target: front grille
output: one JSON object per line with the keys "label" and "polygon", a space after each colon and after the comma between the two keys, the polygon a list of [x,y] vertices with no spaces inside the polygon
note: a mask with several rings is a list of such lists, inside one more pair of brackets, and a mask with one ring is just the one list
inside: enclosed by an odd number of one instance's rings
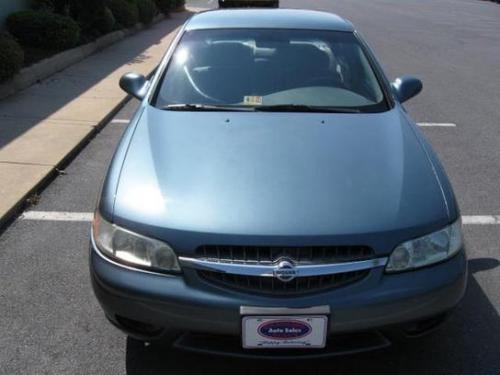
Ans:
{"label": "front grille", "polygon": [[271,264],[283,257],[292,259],[295,264],[320,264],[359,261],[370,259],[374,256],[371,248],[364,246],[328,246],[306,247],[275,247],[253,246],[225,246],[208,245],[197,248],[197,256],[206,260],[222,262],[249,264]]}
{"label": "front grille", "polygon": [[[373,258],[373,252],[371,248],[364,246],[333,246],[311,247],[267,247],[245,246],[210,246],[197,248],[197,258],[213,262],[254,265],[269,265],[274,264],[282,258],[291,259],[295,265],[318,264],[326,264],[361,261]],[[352,271],[334,274],[302,277],[298,277],[289,282],[284,282],[274,277],[238,275],[214,271],[199,270],[198,274],[209,283],[232,289],[256,293],[276,295],[289,295],[311,293],[344,286],[359,281],[367,276],[371,270]]]}
{"label": "front grille", "polygon": [[220,286],[232,289],[258,293],[277,295],[292,295],[318,292],[347,285],[360,280],[367,276],[370,270],[362,270],[329,275],[302,277],[298,277],[289,282],[283,282],[273,277],[266,277],[239,275],[230,274],[211,271],[198,271],[200,276],[207,281]]}

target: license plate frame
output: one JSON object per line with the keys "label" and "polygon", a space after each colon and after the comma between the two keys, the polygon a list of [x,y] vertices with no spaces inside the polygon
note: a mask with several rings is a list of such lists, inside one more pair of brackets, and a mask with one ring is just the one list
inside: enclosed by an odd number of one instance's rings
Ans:
{"label": "license plate frame", "polygon": [[278,315],[256,316],[242,316],[242,345],[244,349],[320,349],[325,347],[326,343],[328,327],[328,315]]}

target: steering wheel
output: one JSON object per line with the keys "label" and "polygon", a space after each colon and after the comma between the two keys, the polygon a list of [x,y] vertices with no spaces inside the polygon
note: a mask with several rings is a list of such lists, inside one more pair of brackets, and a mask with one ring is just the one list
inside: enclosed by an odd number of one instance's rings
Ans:
{"label": "steering wheel", "polygon": [[309,79],[305,82],[306,85],[310,85],[313,86],[317,85],[321,83],[325,84],[328,83],[334,83],[336,87],[341,85],[341,81],[335,77],[331,75],[323,75],[321,76],[316,76]]}

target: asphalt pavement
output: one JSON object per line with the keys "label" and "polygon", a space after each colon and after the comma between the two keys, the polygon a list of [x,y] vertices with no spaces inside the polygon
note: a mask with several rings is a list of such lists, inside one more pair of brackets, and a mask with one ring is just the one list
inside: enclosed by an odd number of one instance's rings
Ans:
{"label": "asphalt pavement", "polygon": [[[91,290],[88,272],[88,239],[90,223],[85,221],[30,220],[20,217],[0,234],[0,374],[267,374],[374,374],[383,373],[420,374],[500,374],[500,225],[465,225],[465,233],[470,261],[469,286],[463,301],[447,323],[432,336],[382,351],[349,357],[300,362],[250,361],[205,356],[176,351],[162,345],[144,345],[128,339],[106,321]],[[477,0],[313,0],[282,0],[282,6],[320,9],[337,13],[353,21],[373,48],[391,78],[411,73],[422,78],[425,91],[407,105],[410,112],[418,122],[457,124],[452,127],[424,127],[423,131],[436,149],[452,181],[463,215],[500,215],[500,89],[500,5]],[[85,213],[93,211],[101,182],[115,147],[138,103],[132,99],[34,201],[33,211]],[[216,1],[192,0],[193,6],[214,5]]]}

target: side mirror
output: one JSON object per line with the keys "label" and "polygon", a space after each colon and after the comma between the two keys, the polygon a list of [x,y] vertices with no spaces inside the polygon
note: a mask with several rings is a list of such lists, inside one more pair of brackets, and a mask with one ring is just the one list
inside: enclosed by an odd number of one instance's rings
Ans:
{"label": "side mirror", "polygon": [[423,85],[421,81],[417,78],[410,76],[402,76],[404,77],[397,78],[391,85],[394,93],[398,100],[402,103],[412,98],[418,94],[422,91]]}
{"label": "side mirror", "polygon": [[149,83],[145,76],[135,73],[127,73],[122,76],[119,82],[120,87],[127,93],[131,95],[140,100],[143,99],[147,91],[149,85],[147,84]]}

